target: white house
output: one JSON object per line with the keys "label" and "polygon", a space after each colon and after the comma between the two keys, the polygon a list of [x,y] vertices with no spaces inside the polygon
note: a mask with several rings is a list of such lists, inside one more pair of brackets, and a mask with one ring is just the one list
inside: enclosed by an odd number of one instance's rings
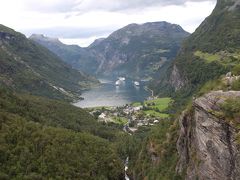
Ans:
{"label": "white house", "polygon": [[101,115],[100,114],[98,118],[103,119],[107,118],[106,117],[106,115],[107,114],[103,113]]}

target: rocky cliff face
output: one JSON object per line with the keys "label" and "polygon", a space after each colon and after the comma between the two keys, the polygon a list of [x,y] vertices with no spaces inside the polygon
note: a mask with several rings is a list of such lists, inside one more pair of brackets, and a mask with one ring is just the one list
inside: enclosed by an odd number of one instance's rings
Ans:
{"label": "rocky cliff face", "polygon": [[235,180],[240,179],[240,152],[239,145],[236,141],[236,135],[238,131],[234,125],[230,123],[223,117],[217,116],[221,111],[221,104],[225,102],[226,99],[240,97],[240,92],[234,91],[225,92],[221,91],[215,91],[217,92],[212,92],[198,99],[194,100],[192,109],[183,113],[180,118],[180,136],[178,140],[177,147],[180,157],[176,170],[179,173],[186,173],[185,179],[190,180],[194,179],[205,180]]}
{"label": "rocky cliff face", "polygon": [[182,76],[179,71],[176,65],[174,65],[173,68],[172,73],[171,71],[170,82],[171,86],[174,87],[175,91],[179,90],[184,87],[187,83],[187,80],[183,77]]}
{"label": "rocky cliff face", "polygon": [[89,74],[100,75],[115,75],[117,76],[122,75],[137,78],[146,78],[150,77],[161,67],[168,61],[169,61],[175,57],[182,42],[189,34],[178,25],[172,24],[165,22],[151,22],[153,23],[137,24],[131,24],[112,33],[109,37],[96,40],[96,41],[86,48],[82,48],[78,46],[68,46],[55,39],[50,38],[39,35],[33,35],[29,38],[46,47],[56,54],[73,67]]}
{"label": "rocky cliff face", "polygon": [[99,43],[95,43],[88,48],[95,56],[100,65],[97,70],[97,73],[106,75],[113,74],[117,75],[121,74],[124,75],[128,75],[132,77],[137,77],[146,78],[154,74],[166,61],[170,60],[175,57],[181,43],[189,34],[185,31],[178,25],[172,24],[165,22],[151,22],[153,23],[137,24],[131,24],[112,33],[109,37],[105,39],[100,41]]}

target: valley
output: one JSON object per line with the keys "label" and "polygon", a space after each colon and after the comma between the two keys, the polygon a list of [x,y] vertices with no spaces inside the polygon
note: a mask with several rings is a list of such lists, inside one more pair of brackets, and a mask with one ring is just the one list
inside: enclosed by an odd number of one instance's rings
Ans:
{"label": "valley", "polygon": [[[55,179],[106,180],[201,180],[209,179],[220,180],[240,180],[240,0],[217,0],[216,6],[211,13],[191,35],[179,25],[163,21],[156,22],[132,23],[110,33],[105,38],[97,39],[87,47],[65,44],[58,39],[39,34],[33,34],[29,37],[6,26],[0,24],[0,180],[14,179],[35,180]],[[82,4],[76,1],[68,14],[63,15],[65,23],[86,15],[78,12]],[[118,6],[109,7],[108,12],[126,13],[129,17],[133,14],[137,15],[134,3],[134,9],[122,10],[120,0]],[[186,0],[185,4],[171,1],[169,5],[159,3],[164,7],[175,7],[179,3],[185,8],[195,3],[204,4],[208,2]],[[69,7],[69,4],[65,4],[57,13],[60,18]],[[92,14],[105,8],[96,3],[96,7],[90,10]],[[57,27],[59,32],[67,32],[67,28]],[[84,29],[74,29],[75,35]],[[39,6],[38,11],[46,6]]]}
{"label": "valley", "polygon": [[59,39],[47,37],[43,35],[35,34],[29,37],[29,39],[47,48],[56,54],[66,62],[76,69],[89,74],[94,75],[108,77],[114,77],[123,76],[134,79],[151,79],[154,74],[157,70],[170,62],[176,55],[180,47],[180,44],[190,35],[181,26],[163,21],[164,22],[155,22],[140,24],[130,24],[112,33],[106,38],[96,40],[87,47],[83,48],[78,46],[63,44]]}
{"label": "valley", "polygon": [[151,131],[157,127],[161,127],[165,123],[170,125],[173,122],[171,117],[172,115],[170,111],[173,100],[170,98],[160,98],[155,97],[155,98],[150,100],[146,100],[142,102],[137,102],[129,104],[124,106],[110,107],[98,107],[86,108],[87,111],[96,118],[98,122],[101,122],[105,124],[118,124],[126,134],[131,140],[131,145],[128,144],[129,139],[123,139],[123,142],[126,153],[125,156],[126,159],[124,164],[125,170],[125,180],[132,179],[132,174],[131,170],[132,166],[132,159],[136,159],[136,154],[132,154],[137,151],[131,146],[136,146],[140,145],[135,141],[144,140],[145,135],[147,136],[149,131]]}

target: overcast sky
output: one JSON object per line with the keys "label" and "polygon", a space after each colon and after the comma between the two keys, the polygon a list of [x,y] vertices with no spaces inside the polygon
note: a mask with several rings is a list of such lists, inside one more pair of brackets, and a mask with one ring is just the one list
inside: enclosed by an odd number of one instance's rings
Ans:
{"label": "overcast sky", "polygon": [[58,37],[64,42],[70,44],[77,44],[81,46],[87,46],[97,38],[105,37],[114,31],[130,23],[141,23],[159,21],[166,21],[181,25],[187,32],[193,32],[199,25],[212,11],[216,3],[216,0],[0,0],[0,23],[23,33],[27,36],[31,35],[33,33],[43,34],[52,37]]}

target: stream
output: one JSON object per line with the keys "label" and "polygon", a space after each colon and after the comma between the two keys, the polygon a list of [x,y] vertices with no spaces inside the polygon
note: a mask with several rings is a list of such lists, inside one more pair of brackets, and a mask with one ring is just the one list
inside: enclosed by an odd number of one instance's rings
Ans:
{"label": "stream", "polygon": [[[130,179],[127,174],[129,161],[129,155],[126,159],[124,164],[125,168],[124,167],[125,175],[125,180],[130,180]],[[133,135],[130,133],[129,133],[127,129],[128,129],[128,122],[125,126],[124,124],[123,131],[129,134],[129,135]]]}
{"label": "stream", "polygon": [[125,161],[125,180],[130,180],[130,179],[127,174],[128,166],[129,161],[129,157],[127,157]]}

